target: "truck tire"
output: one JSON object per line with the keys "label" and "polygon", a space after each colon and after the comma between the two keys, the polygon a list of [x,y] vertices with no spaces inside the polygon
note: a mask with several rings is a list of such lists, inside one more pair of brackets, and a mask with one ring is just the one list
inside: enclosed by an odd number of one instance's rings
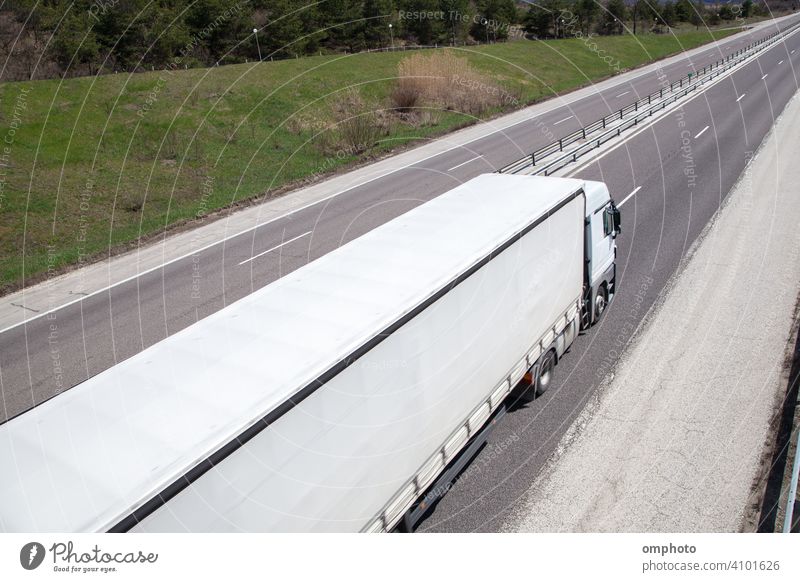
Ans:
{"label": "truck tire", "polygon": [[594,302],[594,322],[596,323],[601,317],[605,311],[608,304],[608,294],[606,284],[602,284],[598,289]]}
{"label": "truck tire", "polygon": [[552,384],[553,380],[554,369],[556,364],[556,356],[554,350],[550,350],[543,356],[536,381],[536,387],[535,392],[536,396],[540,396],[546,392]]}

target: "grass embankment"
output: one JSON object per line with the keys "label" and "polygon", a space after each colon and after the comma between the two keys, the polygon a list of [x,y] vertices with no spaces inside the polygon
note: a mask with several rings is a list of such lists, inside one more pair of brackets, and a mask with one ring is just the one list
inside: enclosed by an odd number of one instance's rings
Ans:
{"label": "grass embankment", "polygon": [[[216,68],[3,84],[0,88],[0,291],[6,291],[160,232],[165,228],[248,199],[272,194],[287,186],[420,139],[438,135],[473,122],[474,115],[446,109],[411,118],[388,111],[400,61],[411,54],[398,52],[316,57],[270,63],[237,65]],[[709,32],[689,32],[678,36],[598,37],[591,40],[608,58],[603,60],[581,39],[540,42],[522,41],[457,50],[478,74],[513,97],[481,110],[481,119],[555,95],[613,74],[612,60],[625,69],[714,40]],[[358,86],[357,105],[374,110],[383,130],[379,142],[358,153],[337,143],[336,131],[324,130],[338,116],[329,96],[349,86]],[[713,33],[717,39],[733,32]]]}

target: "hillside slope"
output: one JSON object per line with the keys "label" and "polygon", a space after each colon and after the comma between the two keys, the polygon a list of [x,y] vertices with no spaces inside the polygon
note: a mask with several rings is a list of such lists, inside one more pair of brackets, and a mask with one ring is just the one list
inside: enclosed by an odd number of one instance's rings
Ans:
{"label": "hillside slope", "polygon": [[[398,63],[411,53],[362,53],[201,69],[3,84],[0,91],[0,287],[6,291],[115,250],[180,223],[248,199],[272,195],[303,180],[314,179],[352,163],[569,90],[615,73],[713,40],[710,32],[693,32],[672,36],[652,35],[545,41],[523,41],[452,50],[505,96],[500,103],[482,110],[479,115],[431,106],[412,116],[391,111],[391,96],[398,74]],[[331,126],[344,97],[353,95],[355,87],[358,113],[368,112],[371,123],[379,125],[378,140],[354,145]],[[714,32],[717,39],[736,31]]]}

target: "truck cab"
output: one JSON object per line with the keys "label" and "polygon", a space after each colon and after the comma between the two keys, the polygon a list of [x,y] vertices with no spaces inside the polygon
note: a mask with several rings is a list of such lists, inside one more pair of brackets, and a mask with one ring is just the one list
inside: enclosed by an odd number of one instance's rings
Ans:
{"label": "truck cab", "polygon": [[620,213],[609,194],[607,186],[603,182],[585,181],[586,206],[585,239],[586,268],[582,320],[582,327],[586,329],[598,321],[615,294],[616,286],[616,267],[615,262],[617,245],[615,239],[621,231],[620,222]]}

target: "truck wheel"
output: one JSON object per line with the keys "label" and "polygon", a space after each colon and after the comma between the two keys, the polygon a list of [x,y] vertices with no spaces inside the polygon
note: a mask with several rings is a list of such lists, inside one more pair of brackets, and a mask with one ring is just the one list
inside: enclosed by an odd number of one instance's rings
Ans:
{"label": "truck wheel", "polygon": [[555,364],[555,354],[553,350],[549,350],[544,356],[539,368],[539,372],[536,384],[536,389],[535,394],[539,396],[546,392],[552,383],[553,379]]}
{"label": "truck wheel", "polygon": [[595,299],[594,304],[595,318],[595,322],[599,321],[607,306],[607,289],[605,285],[602,285],[598,290]]}

